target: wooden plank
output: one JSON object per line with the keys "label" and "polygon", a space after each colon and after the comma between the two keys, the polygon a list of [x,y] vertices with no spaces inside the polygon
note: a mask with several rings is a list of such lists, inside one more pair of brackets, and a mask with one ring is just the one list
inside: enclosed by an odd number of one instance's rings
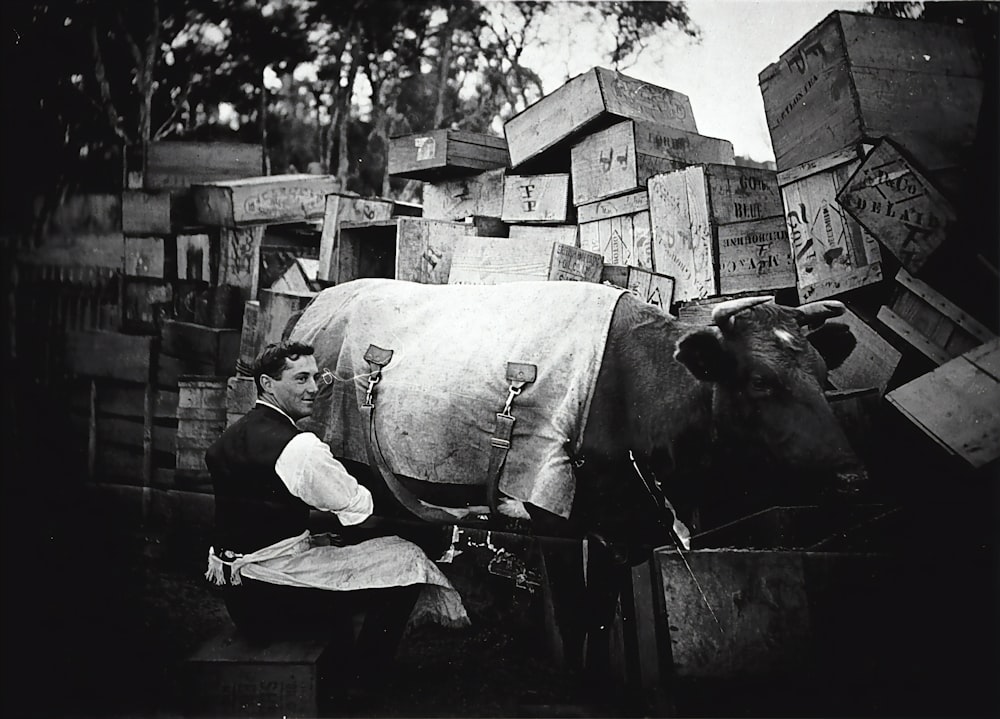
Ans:
{"label": "wooden plank", "polygon": [[403,217],[398,219],[395,249],[395,278],[427,284],[447,284],[451,268],[452,258],[457,242],[462,238],[472,234],[475,228],[471,225],[459,223],[408,217]]}
{"label": "wooden plank", "polygon": [[507,175],[504,179],[504,186],[501,219],[509,223],[563,223],[573,221],[574,217],[569,201],[569,187],[570,181],[568,172],[542,175]]}
{"label": "wooden plank", "polygon": [[266,224],[300,222],[322,218],[325,212],[326,196],[337,191],[339,186],[334,176],[297,174],[256,177],[195,185],[192,189],[196,220],[203,225],[232,228]]}
{"label": "wooden plank", "polygon": [[238,374],[251,374],[253,364],[259,351],[257,343],[258,335],[258,327],[260,311],[260,300],[250,300],[245,303],[242,325],[240,344],[236,366]]}
{"label": "wooden plank", "polygon": [[514,239],[546,240],[576,247],[579,228],[575,225],[554,225],[550,226],[528,225],[510,225],[508,237]]}
{"label": "wooden plank", "polygon": [[[96,420],[97,440],[99,448],[109,445],[133,448],[140,451],[144,451],[145,441],[145,426],[142,418],[107,417],[98,416]],[[154,451],[173,455],[176,450],[176,428],[162,425],[152,425],[150,449]]]}
{"label": "wooden plank", "polygon": [[71,373],[81,376],[145,383],[150,380],[154,357],[154,337],[122,334],[116,332],[94,331],[71,331],[66,333],[66,367]]}
{"label": "wooden plank", "polygon": [[466,177],[433,183],[425,183],[423,190],[423,217],[428,219],[459,220],[472,216],[501,217],[503,192],[504,168],[498,168]]}
{"label": "wooden plank", "polygon": [[456,244],[448,284],[499,284],[508,282],[548,280],[571,280],[599,282],[603,263],[600,255],[565,244],[532,238],[512,239],[502,238],[464,237]]}
{"label": "wooden plank", "polygon": [[902,286],[926,302],[943,315],[981,342],[986,342],[995,338],[995,334],[964,311],[921,280],[912,276],[902,267],[898,272],[895,279]]}
{"label": "wooden plank", "polygon": [[334,280],[339,273],[335,264],[339,257],[339,236],[341,224],[345,222],[357,223],[376,222],[390,219],[393,213],[393,204],[390,200],[367,199],[340,194],[331,194],[326,197],[320,243],[317,277],[323,280]]}
{"label": "wooden plank", "polygon": [[237,420],[252,409],[256,401],[257,393],[255,380],[251,377],[237,376],[228,378],[226,393],[226,427],[230,426]]}
{"label": "wooden plank", "polygon": [[164,192],[151,192],[139,190],[124,190],[122,194],[122,207],[121,212],[122,232],[127,235],[170,234],[174,228],[171,194]]}
{"label": "wooden plank", "polygon": [[504,130],[510,152],[510,165],[516,167],[557,145],[571,142],[597,123],[608,122],[615,117],[640,120],[667,125],[693,133],[698,133],[688,97],[678,92],[634,79],[604,68],[594,68],[577,76],[506,122]]}
{"label": "wooden plank", "polygon": [[[649,211],[641,211],[631,215],[613,216],[580,225],[582,248],[601,253],[606,263],[616,265],[633,265],[649,269],[653,267],[650,216]],[[583,236],[586,235],[587,247],[583,243]]]}
{"label": "wooden plank", "polygon": [[421,180],[438,180],[449,179],[509,165],[509,157],[505,140],[491,135],[442,129],[430,132],[391,138],[389,142],[388,163],[387,172],[393,176]]}
{"label": "wooden plank", "polygon": [[909,163],[892,140],[884,137],[868,155],[838,194],[837,200],[860,224],[897,257],[908,271],[917,272],[929,257],[946,238],[957,218],[951,205],[929,180]]}
{"label": "wooden plank", "polygon": [[[166,237],[124,237],[124,272],[128,276],[163,279],[168,278],[166,257],[168,250]],[[173,246],[168,249],[173,251]]]}
{"label": "wooden plank", "polygon": [[807,302],[832,296],[882,280],[881,254],[876,240],[836,202],[837,195],[860,164],[860,158],[805,177],[783,186],[781,191],[785,206],[789,237],[796,266],[800,301]]}
{"label": "wooden plank", "polygon": [[841,366],[829,372],[829,381],[840,390],[875,388],[883,395],[903,355],[852,311],[848,309],[842,316],[829,321],[849,326],[858,344]]}
{"label": "wooden plank", "polygon": [[210,282],[211,278],[211,245],[209,235],[204,233],[196,234],[177,234],[176,239],[176,258],[177,279],[182,280]]}
{"label": "wooden plank", "polygon": [[648,183],[652,237],[653,270],[676,278],[675,300],[688,300],[716,294],[716,265],[703,168],[693,167],[652,177]]}
{"label": "wooden plank", "polygon": [[[89,380],[73,387],[70,392],[70,407],[84,415],[89,415],[90,410],[92,383],[94,391],[93,408],[95,414],[139,418],[144,417],[145,407],[145,392],[144,385],[105,381],[96,382]],[[167,420],[176,419],[178,397],[177,393],[166,390],[159,390],[154,394],[153,415],[154,420]]]}
{"label": "wooden plank", "polygon": [[582,205],[577,208],[577,215],[579,224],[594,222],[598,220],[620,215],[633,214],[643,211],[648,211],[649,207],[648,191],[643,189],[635,192]]}
{"label": "wooden plank", "polygon": [[144,150],[145,168],[137,168],[142,174],[144,188],[148,190],[174,190],[185,189],[195,184],[259,176],[264,168],[264,151],[262,145],[256,144],[216,142],[156,141],[145,144]]}
{"label": "wooden plank", "polygon": [[161,351],[166,355],[214,365],[217,374],[229,374],[234,371],[240,345],[240,331],[233,329],[220,329],[192,323],[169,320],[163,320],[161,327]]}
{"label": "wooden plank", "polygon": [[944,364],[951,359],[945,351],[931,342],[890,308],[884,306],[879,309],[876,318],[938,365]]}
{"label": "wooden plank", "polygon": [[975,363],[963,356],[952,359],[936,369],[890,392],[886,397],[890,404],[948,451],[959,456],[974,467],[982,467],[1000,456],[1000,414],[996,409],[1000,404],[1000,384],[995,375],[981,370],[981,364],[995,369],[1000,359],[1000,338],[972,351]]}

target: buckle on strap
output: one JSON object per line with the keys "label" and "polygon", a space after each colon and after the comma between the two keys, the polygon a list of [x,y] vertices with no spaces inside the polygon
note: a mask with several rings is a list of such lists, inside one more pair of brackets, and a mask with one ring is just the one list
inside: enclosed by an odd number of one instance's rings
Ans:
{"label": "buckle on strap", "polygon": [[373,398],[375,387],[381,379],[381,373],[383,368],[391,361],[393,354],[393,350],[388,350],[380,348],[374,345],[370,345],[365,353],[364,358],[369,364],[372,370],[369,376],[369,381],[364,402],[361,407],[373,407]]}
{"label": "buckle on strap", "polygon": [[537,368],[534,364],[509,362],[507,365],[507,370],[506,377],[510,384],[508,388],[508,395],[503,409],[498,416],[512,418],[511,412],[511,408],[514,398],[520,394],[525,384],[533,383],[537,376]]}

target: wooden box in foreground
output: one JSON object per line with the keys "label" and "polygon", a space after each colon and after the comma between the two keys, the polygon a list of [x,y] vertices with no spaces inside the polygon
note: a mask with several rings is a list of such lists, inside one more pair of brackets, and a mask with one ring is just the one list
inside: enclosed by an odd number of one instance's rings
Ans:
{"label": "wooden box in foreground", "polygon": [[648,192],[644,189],[636,192],[580,206],[578,212],[580,247],[602,254],[606,263],[612,265],[631,265],[649,269],[653,266]]}
{"label": "wooden box in foreground", "polygon": [[195,184],[238,179],[259,176],[264,170],[265,155],[263,146],[259,144],[220,142],[152,141],[126,150],[126,181],[126,189],[165,190],[172,192],[183,192]]}
{"label": "wooden box in foreground", "polygon": [[196,185],[193,189],[196,219],[200,224],[214,226],[232,228],[254,225],[300,222],[322,218],[325,210],[326,196],[336,192],[339,186],[336,177],[320,175],[297,174],[255,177],[247,179]]}
{"label": "wooden box in foreground", "polygon": [[509,282],[537,280],[568,280],[600,282],[603,263],[600,255],[565,244],[532,238],[519,239],[476,237],[464,237],[456,243],[448,284],[499,284]]}
{"label": "wooden box in foreground", "polygon": [[834,296],[882,280],[881,252],[877,242],[837,201],[838,194],[859,167],[863,157],[863,147],[836,152],[814,161],[777,174],[785,209],[788,235],[794,257],[800,301],[805,302]]}
{"label": "wooden box in foreground", "polygon": [[625,121],[594,133],[573,146],[571,153],[573,204],[580,205],[633,191],[645,187],[647,179],[653,175],[700,163],[734,164],[734,151],[730,142],[654,123],[635,121]]}
{"label": "wooden box in foreground", "polygon": [[430,181],[445,180],[496,168],[506,167],[509,159],[505,140],[491,135],[443,129],[430,132],[404,136],[390,139],[388,163],[388,173],[393,176]]}
{"label": "wooden box in foreground", "polygon": [[775,173],[767,170],[726,165],[699,165],[651,177],[648,186],[654,269],[676,278],[676,299],[681,300],[752,290],[767,290],[793,286],[795,281],[790,249]]}
{"label": "wooden box in foreground", "polygon": [[508,120],[504,127],[512,167],[516,167],[560,143],[577,139],[585,132],[610,124],[616,119],[642,120],[696,133],[697,129],[688,96],[681,93],[635,79],[599,66],[579,75]]}
{"label": "wooden box in foreground", "polygon": [[981,70],[971,29],[922,21],[886,18],[834,11],[758,76],[778,170],[786,170],[862,142],[890,136],[911,154],[925,170],[937,170],[962,163],[963,153],[974,141],[983,87]]}

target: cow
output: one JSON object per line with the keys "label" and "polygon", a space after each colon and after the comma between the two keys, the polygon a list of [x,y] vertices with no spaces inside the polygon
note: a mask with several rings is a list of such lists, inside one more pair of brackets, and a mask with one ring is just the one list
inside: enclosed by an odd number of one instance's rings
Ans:
{"label": "cow", "polygon": [[[610,295],[611,289],[598,284],[553,282],[503,285],[479,290],[509,298],[530,290],[536,298],[559,297],[559,285],[582,285],[573,290],[581,307],[591,300],[609,302],[611,312],[583,434],[572,457],[575,491],[568,517],[529,503],[525,508],[537,536],[590,537],[586,587],[581,560],[543,554],[565,655],[570,664],[599,669],[607,664],[607,634],[624,568],[642,556],[629,549],[664,544],[676,536],[675,511],[662,499],[684,497],[684,504],[697,500],[697,487],[691,488],[719,456],[767,456],[770,467],[794,469],[807,479],[851,486],[865,473],[824,396],[828,371],[841,364],[855,347],[849,327],[824,321],[845,312],[842,302],[820,301],[793,308],[780,306],[767,296],[722,301],[713,307],[710,325],[684,324],[665,311],[626,292]],[[396,287],[387,281],[358,281],[324,290],[286,334],[293,339],[320,341],[327,325],[317,319],[326,293],[353,293],[359,297]],[[414,286],[412,298],[396,305],[393,312],[405,315],[412,304],[433,299],[440,304],[434,315],[445,317],[464,295],[450,287]],[[729,492],[742,493],[754,477],[746,472],[726,476]],[[317,352],[321,368],[325,357],[336,358],[343,348],[339,338]],[[497,346],[473,346],[473,353],[494,354]],[[350,313],[354,295],[336,311]],[[498,318],[483,315],[479,319],[485,327]],[[526,321],[542,321],[538,313]]]}

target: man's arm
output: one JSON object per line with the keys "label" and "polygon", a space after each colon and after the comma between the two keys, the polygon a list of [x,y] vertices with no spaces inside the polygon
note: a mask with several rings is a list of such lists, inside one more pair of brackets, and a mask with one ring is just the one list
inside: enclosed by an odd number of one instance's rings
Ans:
{"label": "man's arm", "polygon": [[371,515],[373,510],[372,498],[369,490],[360,484],[332,454],[329,447],[311,432],[304,432],[295,436],[284,449],[275,464],[275,470],[291,493],[317,509],[335,513],[344,526],[361,523]]}

